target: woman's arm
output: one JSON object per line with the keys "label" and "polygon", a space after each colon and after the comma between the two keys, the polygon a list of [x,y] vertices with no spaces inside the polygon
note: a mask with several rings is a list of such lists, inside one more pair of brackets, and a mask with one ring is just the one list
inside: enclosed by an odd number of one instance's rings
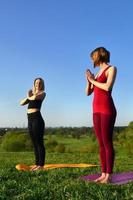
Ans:
{"label": "woman's arm", "polygon": [[87,96],[91,95],[93,91],[93,84],[91,84],[88,80],[87,83],[85,91]]}
{"label": "woman's arm", "polygon": [[33,94],[32,96],[29,96],[29,93],[27,96],[28,100],[43,100],[45,98],[46,94],[44,91],[41,92],[37,94]]}
{"label": "woman's arm", "polygon": [[20,102],[20,106],[21,104],[22,106],[28,104],[29,102],[29,101],[26,97],[24,100],[23,98]]}
{"label": "woman's arm", "polygon": [[97,82],[94,78],[90,77],[88,77],[89,81],[94,85],[97,87],[100,87],[98,88],[102,89],[106,91],[108,91],[112,90],[113,85],[115,80],[117,71],[116,67],[110,67],[107,72],[108,72],[107,77],[107,82],[105,83],[101,83]]}
{"label": "woman's arm", "polygon": [[89,81],[88,77],[93,77],[92,72],[91,74],[90,70],[87,69],[86,72],[86,77],[87,83],[85,91],[87,96],[90,95],[93,91],[93,84]]}
{"label": "woman's arm", "polygon": [[20,105],[23,105],[21,106],[28,104],[29,102],[28,96],[29,97],[33,95],[31,88],[28,92],[27,97],[28,98],[25,98],[20,101]]}

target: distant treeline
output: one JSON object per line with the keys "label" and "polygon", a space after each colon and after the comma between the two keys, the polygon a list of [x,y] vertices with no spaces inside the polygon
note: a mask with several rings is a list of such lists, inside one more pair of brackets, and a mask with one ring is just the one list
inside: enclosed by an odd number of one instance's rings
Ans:
{"label": "distant treeline", "polygon": [[[95,136],[93,127],[54,127],[56,128],[47,127],[45,131],[45,138],[44,136],[45,144],[46,148],[48,152],[60,152],[58,153],[72,152],[79,151],[77,152],[83,153],[87,152],[92,153],[99,149],[98,148],[97,141]],[[0,150],[3,151],[9,151],[13,152],[18,151],[31,151],[33,148],[28,132],[28,128],[4,128],[6,129],[1,129],[0,146]],[[123,126],[125,127],[119,126],[114,128],[114,137],[113,139],[116,151],[120,148],[130,154],[132,154],[133,152],[132,144],[133,138],[133,121],[131,122],[130,122],[128,126]],[[76,144],[80,144],[80,148],[76,148]],[[86,141],[87,138],[87,143]]]}
{"label": "distant treeline", "polygon": [[[94,131],[93,127],[46,127],[45,132],[46,135],[72,135],[74,137],[80,137],[81,135],[85,135],[94,133]],[[0,128],[0,136],[2,136],[8,132],[10,131],[11,132],[15,132],[24,133],[28,132],[28,129],[26,128],[20,128],[16,127],[14,128]],[[127,128],[127,126],[117,126],[114,128],[114,132],[119,133],[123,131],[123,130]]]}

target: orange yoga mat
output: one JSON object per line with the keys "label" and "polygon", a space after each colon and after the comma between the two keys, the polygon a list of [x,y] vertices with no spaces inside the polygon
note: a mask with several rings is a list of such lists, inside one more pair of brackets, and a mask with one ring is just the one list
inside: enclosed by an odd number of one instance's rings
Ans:
{"label": "orange yoga mat", "polygon": [[[46,164],[43,169],[40,170],[45,170],[59,168],[79,168],[94,167],[98,166],[100,165],[90,164],[81,163],[79,164]],[[17,164],[16,167],[17,170],[27,171],[31,169],[34,165],[29,166],[24,164]]]}

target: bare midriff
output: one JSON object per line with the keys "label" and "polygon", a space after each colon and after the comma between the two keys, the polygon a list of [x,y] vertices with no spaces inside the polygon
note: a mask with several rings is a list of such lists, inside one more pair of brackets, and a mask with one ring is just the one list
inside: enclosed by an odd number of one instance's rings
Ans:
{"label": "bare midriff", "polygon": [[33,113],[41,110],[38,109],[36,108],[31,108],[27,110],[27,113]]}

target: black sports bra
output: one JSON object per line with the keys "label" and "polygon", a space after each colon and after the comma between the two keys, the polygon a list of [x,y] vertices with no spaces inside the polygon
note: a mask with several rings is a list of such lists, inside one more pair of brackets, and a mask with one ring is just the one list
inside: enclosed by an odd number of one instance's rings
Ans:
{"label": "black sports bra", "polygon": [[28,107],[28,109],[35,108],[40,110],[41,109],[42,101],[43,100],[38,99],[40,100],[31,100],[27,99]]}

